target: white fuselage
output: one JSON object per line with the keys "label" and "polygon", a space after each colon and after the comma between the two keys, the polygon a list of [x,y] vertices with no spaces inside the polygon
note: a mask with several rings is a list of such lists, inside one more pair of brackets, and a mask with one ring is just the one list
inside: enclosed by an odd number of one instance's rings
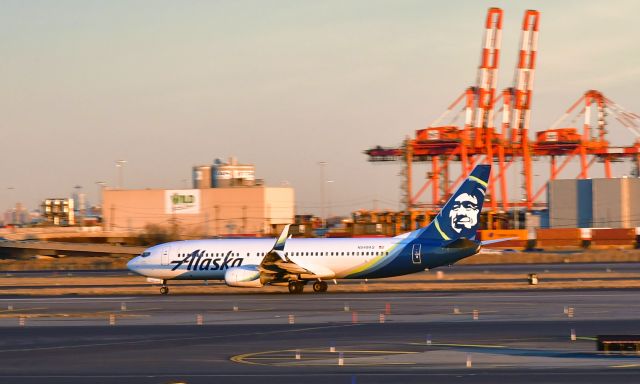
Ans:
{"label": "white fuselage", "polygon": [[[131,270],[146,276],[161,279],[195,279],[199,280],[210,279],[224,279],[225,271],[231,267],[251,265],[259,265],[267,253],[272,249],[275,239],[222,239],[182,241],[163,244],[149,248],[140,256],[133,259],[128,265]],[[357,239],[288,239],[283,252],[289,260],[301,267],[327,278],[346,278],[355,272],[366,270],[385,258],[404,239],[394,238],[361,238]]]}

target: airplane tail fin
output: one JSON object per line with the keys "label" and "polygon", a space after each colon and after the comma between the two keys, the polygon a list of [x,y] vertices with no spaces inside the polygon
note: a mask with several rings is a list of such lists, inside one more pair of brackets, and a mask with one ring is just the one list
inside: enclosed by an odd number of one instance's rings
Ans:
{"label": "airplane tail fin", "polygon": [[471,240],[475,240],[477,231],[479,226],[480,213],[482,209],[490,174],[491,165],[477,165],[447,202],[433,221],[426,227],[418,230],[411,234],[417,238],[424,240],[435,240],[447,242],[462,238]]}

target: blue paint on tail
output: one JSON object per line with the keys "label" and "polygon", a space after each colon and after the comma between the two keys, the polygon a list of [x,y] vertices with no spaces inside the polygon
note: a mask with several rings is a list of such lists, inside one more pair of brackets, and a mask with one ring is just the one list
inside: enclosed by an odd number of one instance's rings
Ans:
{"label": "blue paint on tail", "polygon": [[480,213],[482,209],[490,174],[491,165],[477,165],[470,174],[447,202],[433,221],[426,227],[413,232],[411,236],[417,240],[436,241],[443,243],[447,243],[461,238],[465,238],[471,240],[475,240],[477,231],[480,223]]}

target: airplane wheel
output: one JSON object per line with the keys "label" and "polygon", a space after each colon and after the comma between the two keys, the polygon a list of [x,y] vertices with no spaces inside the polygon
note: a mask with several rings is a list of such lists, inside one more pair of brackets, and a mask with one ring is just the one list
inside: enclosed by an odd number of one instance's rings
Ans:
{"label": "airplane wheel", "polygon": [[166,286],[162,286],[160,289],[160,293],[163,295],[167,295],[169,292],[169,288]]}
{"label": "airplane wheel", "polygon": [[328,284],[326,282],[322,281],[316,281],[315,283],[314,281],[313,288],[314,292],[326,292],[328,288]]}
{"label": "airplane wheel", "polygon": [[291,281],[288,286],[289,292],[293,294],[298,294],[303,292],[304,286],[304,282]]}

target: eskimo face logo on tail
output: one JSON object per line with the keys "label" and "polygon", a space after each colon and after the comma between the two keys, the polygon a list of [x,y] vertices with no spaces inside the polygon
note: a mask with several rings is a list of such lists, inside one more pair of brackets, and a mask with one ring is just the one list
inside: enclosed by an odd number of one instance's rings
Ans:
{"label": "eskimo face logo on tail", "polygon": [[464,229],[469,230],[476,226],[478,222],[479,207],[478,206],[478,198],[467,193],[463,193],[454,199],[454,203],[449,213],[451,228],[458,233],[461,233]]}

